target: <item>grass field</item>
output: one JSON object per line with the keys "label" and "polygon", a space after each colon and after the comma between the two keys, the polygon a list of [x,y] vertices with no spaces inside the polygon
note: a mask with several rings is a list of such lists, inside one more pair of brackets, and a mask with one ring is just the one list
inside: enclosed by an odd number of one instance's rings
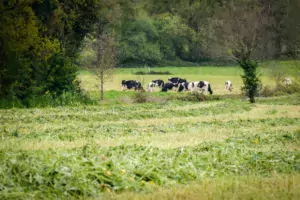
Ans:
{"label": "grass field", "polygon": [[[229,92],[224,90],[224,85],[226,80],[231,80],[234,89],[232,93],[237,94],[241,92],[241,88],[243,83],[240,76],[242,73],[241,69],[237,67],[176,67],[163,67],[159,68],[150,68],[154,71],[161,72],[167,71],[173,74],[171,75],[135,75],[134,72],[141,71],[146,72],[149,70],[146,68],[130,68],[116,69],[116,73],[112,79],[106,83],[104,87],[106,91],[112,90],[121,91],[121,80],[137,80],[141,82],[144,88],[147,88],[147,84],[152,80],[157,79],[161,79],[167,82],[168,77],[180,77],[184,78],[188,81],[192,82],[193,81],[205,80],[210,82],[213,90],[215,94],[228,94]],[[94,75],[87,71],[79,71],[79,77],[83,83],[83,87],[88,91],[98,91],[99,86],[99,82]],[[262,75],[261,77],[263,84],[274,85],[274,81],[268,76],[268,70],[264,68],[261,68],[260,71]]]}
{"label": "grass field", "polygon": [[[106,104],[71,107],[17,109],[0,109],[0,199],[62,199],[66,198],[101,199],[300,199],[300,94],[293,95],[268,98],[259,98],[254,106],[241,98],[225,98],[221,100],[204,101],[200,102],[175,100],[136,104]],[[230,67],[220,70],[216,67],[212,69],[203,68],[203,79],[210,81],[216,94],[226,94],[222,86],[227,78],[234,83],[234,94],[240,93],[239,87],[241,83],[238,68]],[[132,69],[117,70],[114,81],[107,84],[106,99],[125,98],[135,92],[108,91],[111,89],[118,90],[122,79],[131,79],[137,76],[130,74]],[[86,71],[81,71],[79,75],[86,90],[97,96],[96,78]],[[184,74],[183,78],[198,80],[198,68],[173,69],[174,76]],[[156,92],[154,96],[183,95],[172,92],[163,93]],[[263,83],[273,84],[272,80],[267,75],[263,76]],[[144,76],[145,82],[151,80],[153,76]],[[166,68],[161,71],[171,70],[174,68]],[[165,79],[169,76],[158,76]]]}
{"label": "grass field", "polygon": [[[121,80],[137,80],[141,82],[144,88],[147,88],[147,84],[152,80],[156,79],[160,79],[167,81],[168,77],[178,77],[185,78],[189,82],[203,80],[210,82],[214,93],[220,95],[230,93],[224,89],[224,85],[226,80],[230,80],[233,84],[233,94],[237,94],[241,93],[241,87],[244,85],[240,76],[243,72],[238,66],[217,67],[209,66],[195,66],[193,67],[152,67],[150,71],[163,72],[170,72],[172,75],[135,75],[134,73],[140,71],[144,72],[148,72],[148,68],[120,68],[116,69],[115,75],[105,84],[104,89],[108,91],[114,90],[119,92],[121,89]],[[274,80],[270,76],[270,68],[275,68],[278,70],[283,70],[287,76],[293,77],[299,75],[299,68],[300,64],[299,61],[286,61],[276,62],[271,61],[267,62],[261,63],[258,72],[261,76],[262,84],[267,85],[274,86],[275,84]],[[98,91],[99,86],[99,82],[95,76],[89,72],[83,70],[78,72],[79,76],[78,76],[83,83],[83,88],[89,92],[93,92]]]}

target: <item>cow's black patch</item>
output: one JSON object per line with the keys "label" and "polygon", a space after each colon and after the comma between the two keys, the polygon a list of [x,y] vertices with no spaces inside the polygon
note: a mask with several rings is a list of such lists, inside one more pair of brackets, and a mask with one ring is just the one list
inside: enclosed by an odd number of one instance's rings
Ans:
{"label": "cow's black patch", "polygon": [[140,82],[139,82],[135,80],[122,80],[122,86],[126,86],[127,89],[133,89],[138,90],[143,89]]}
{"label": "cow's black patch", "polygon": [[202,88],[206,85],[205,84],[203,81],[199,81],[198,85],[197,86],[197,87]]}
{"label": "cow's black patch", "polygon": [[178,85],[182,83],[186,83],[187,82],[186,79],[184,79],[177,77],[173,77],[168,79],[169,83],[174,83],[172,84],[176,87],[178,87]]}
{"label": "cow's black patch", "polygon": [[167,91],[172,89],[174,87],[173,83],[168,83],[164,84],[164,86],[161,91],[163,92],[167,92]]}

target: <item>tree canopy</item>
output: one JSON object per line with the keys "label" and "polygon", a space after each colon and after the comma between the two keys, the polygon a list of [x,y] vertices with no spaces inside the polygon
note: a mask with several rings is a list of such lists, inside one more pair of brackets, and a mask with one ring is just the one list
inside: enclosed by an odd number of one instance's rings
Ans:
{"label": "tree canopy", "polygon": [[[195,0],[191,1],[171,0],[162,1],[158,0],[67,0],[1,0],[0,6],[0,97],[14,95],[21,99],[29,95],[43,94],[48,91],[58,94],[65,90],[71,90],[78,63],[78,57],[82,47],[82,41],[86,36],[101,33],[104,28],[109,32],[113,32],[115,36],[117,66],[158,65],[170,64],[175,65],[184,61],[198,63],[209,61],[217,61],[227,59],[219,55],[230,51],[224,44],[217,28],[220,23],[227,23],[221,18],[224,14],[232,11],[232,0]],[[258,55],[258,59],[276,59],[299,58],[300,50],[300,2],[296,0],[268,0],[262,1],[238,0],[234,2],[236,9],[248,6],[250,12],[259,12],[265,19],[264,29],[267,43],[264,43],[264,48],[268,51],[261,51]]]}

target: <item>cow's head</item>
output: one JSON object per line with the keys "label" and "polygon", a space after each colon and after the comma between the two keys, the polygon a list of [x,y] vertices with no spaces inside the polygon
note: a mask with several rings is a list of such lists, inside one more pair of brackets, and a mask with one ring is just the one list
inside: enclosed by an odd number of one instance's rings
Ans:
{"label": "cow's head", "polygon": [[122,89],[121,90],[123,91],[127,89],[126,80],[122,80]]}
{"label": "cow's head", "polygon": [[179,79],[179,83],[187,83],[186,79]]}

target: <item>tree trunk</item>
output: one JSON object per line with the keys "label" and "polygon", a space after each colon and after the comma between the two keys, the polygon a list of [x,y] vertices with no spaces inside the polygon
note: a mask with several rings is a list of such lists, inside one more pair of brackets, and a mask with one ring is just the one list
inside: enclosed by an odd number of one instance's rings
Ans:
{"label": "tree trunk", "polygon": [[100,99],[101,101],[104,100],[104,73],[105,72],[101,71],[100,76]]}
{"label": "tree trunk", "polygon": [[255,99],[254,95],[255,97],[254,93],[251,92],[249,93],[250,103],[255,103]]}

